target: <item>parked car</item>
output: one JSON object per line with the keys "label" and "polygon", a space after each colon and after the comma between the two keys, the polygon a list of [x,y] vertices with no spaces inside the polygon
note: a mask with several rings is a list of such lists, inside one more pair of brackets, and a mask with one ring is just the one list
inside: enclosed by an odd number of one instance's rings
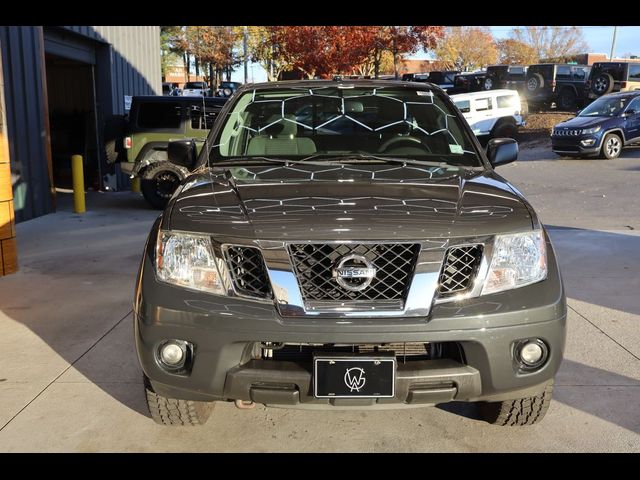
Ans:
{"label": "parked car", "polygon": [[243,84],[239,82],[232,82],[228,81],[226,82],[221,82],[216,93],[216,96],[221,97],[229,97]]}
{"label": "parked car", "polygon": [[[401,81],[407,81],[426,82],[428,81],[429,73],[407,73],[402,75],[401,79],[403,80]],[[395,80],[395,76],[389,76],[391,77],[387,79],[389,80]]]}
{"label": "parked car", "polygon": [[502,137],[515,138],[519,127],[525,125],[520,97],[517,91],[504,89],[477,92],[464,94],[451,95],[451,99],[467,121],[475,135],[479,137],[491,138]]}
{"label": "parked car", "polygon": [[198,82],[187,82],[184,86],[182,92],[182,96],[210,96],[210,90],[206,82],[196,81]]}
{"label": "parked car", "polygon": [[428,78],[426,81],[433,84],[438,86],[447,92],[454,87],[454,79],[456,75],[462,73],[458,70],[453,71],[435,71],[429,72]]}
{"label": "parked car", "polygon": [[174,89],[171,83],[165,82],[163,82],[162,85],[162,94],[167,96],[172,95],[172,93]]}
{"label": "parked car", "polygon": [[640,62],[596,62],[592,65],[588,80],[585,85],[587,98],[592,100],[612,92],[620,92],[640,90]]}
{"label": "parked car", "polygon": [[[541,421],[550,403],[554,378],[561,362],[565,339],[566,301],[557,261],[546,230],[522,194],[494,171],[496,167],[516,160],[518,147],[513,139],[492,139],[485,151],[447,95],[429,83],[370,80],[306,81],[243,85],[224,107],[207,138],[205,150],[196,158],[191,142],[170,142],[169,162],[191,171],[150,230],[137,280],[134,306],[135,342],[144,377],[147,404],[153,420],[163,425],[192,425],[206,423],[215,401],[230,401],[245,409],[256,403],[283,407],[373,409],[427,405],[456,401],[479,402],[479,413],[487,422],[500,425],[528,425]],[[302,125],[293,112],[312,112]]]}
{"label": "parked car", "polygon": [[484,89],[484,83],[486,76],[486,72],[475,72],[473,73],[462,73],[454,76],[453,87],[447,90],[450,95],[454,94],[467,93],[481,91]]}
{"label": "parked car", "polygon": [[598,155],[604,159],[616,159],[620,154],[623,147],[640,142],[640,91],[633,92],[621,92],[605,95],[592,102],[574,118],[558,124],[553,128],[551,138],[553,151],[559,155],[567,157],[578,157]]}
{"label": "parked car", "polygon": [[553,102],[559,110],[574,110],[585,103],[585,86],[589,75],[590,67],[586,65],[568,64],[535,64],[528,67],[526,78],[526,98],[530,109],[545,107],[550,107]]}
{"label": "parked car", "polygon": [[517,65],[492,65],[487,67],[483,87],[486,90],[501,89],[510,89],[517,90],[522,93],[526,85],[526,78],[527,66]]}
{"label": "parked car", "polygon": [[169,142],[178,139],[188,139],[194,143],[198,151],[202,147],[202,143],[226,99],[218,98],[159,96],[133,96],[132,104],[121,141],[125,152],[120,161],[120,167],[123,172],[141,179],[141,189],[144,197],[150,205],[156,208],[163,208],[182,179],[186,177],[188,170],[167,162],[167,151]]}

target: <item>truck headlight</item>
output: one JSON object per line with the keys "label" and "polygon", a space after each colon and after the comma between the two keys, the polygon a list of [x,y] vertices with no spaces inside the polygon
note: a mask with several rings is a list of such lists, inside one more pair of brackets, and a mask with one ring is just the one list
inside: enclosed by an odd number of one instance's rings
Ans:
{"label": "truck headlight", "polygon": [[188,288],[219,294],[226,294],[227,290],[223,284],[224,264],[216,258],[210,237],[205,235],[177,233],[166,231],[160,231],[157,237],[155,266],[157,277],[160,281]]}
{"label": "truck headlight", "polygon": [[482,294],[494,293],[510,289],[522,287],[545,279],[547,275],[547,260],[544,234],[540,229],[530,232],[496,236],[493,251],[490,267],[482,289]]}
{"label": "truck headlight", "polygon": [[582,134],[594,134],[600,131],[602,129],[601,125],[596,127],[586,129],[582,129]]}

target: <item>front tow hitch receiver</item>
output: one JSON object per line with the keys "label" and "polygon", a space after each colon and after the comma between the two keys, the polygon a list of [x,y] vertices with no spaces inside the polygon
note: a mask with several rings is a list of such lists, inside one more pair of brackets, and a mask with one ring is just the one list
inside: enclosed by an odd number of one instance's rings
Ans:
{"label": "front tow hitch receiver", "polygon": [[246,401],[238,399],[236,399],[235,402],[235,406],[239,409],[245,409],[247,410],[255,408],[256,404],[252,401]]}

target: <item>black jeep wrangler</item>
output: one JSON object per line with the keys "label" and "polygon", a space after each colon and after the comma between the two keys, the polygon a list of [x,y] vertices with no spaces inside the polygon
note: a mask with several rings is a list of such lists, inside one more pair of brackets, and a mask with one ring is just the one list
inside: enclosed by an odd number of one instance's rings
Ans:
{"label": "black jeep wrangler", "polygon": [[526,83],[526,78],[527,66],[517,65],[493,65],[487,67],[483,84],[483,90],[506,89],[511,89],[520,91],[524,90]]}
{"label": "black jeep wrangler", "polygon": [[592,66],[588,81],[585,86],[585,94],[590,101],[608,93],[640,90],[640,62],[596,62]]}
{"label": "black jeep wrangler", "polygon": [[549,64],[537,64],[529,66],[526,75],[526,86],[525,95],[530,109],[549,107],[555,102],[557,108],[563,110],[573,110],[585,104],[585,85],[589,75],[590,67],[586,65],[570,64]]}
{"label": "black jeep wrangler", "polygon": [[484,89],[484,84],[486,77],[486,72],[474,72],[472,73],[462,73],[454,76],[454,86],[447,91],[448,94],[452,94],[467,93],[481,91]]}

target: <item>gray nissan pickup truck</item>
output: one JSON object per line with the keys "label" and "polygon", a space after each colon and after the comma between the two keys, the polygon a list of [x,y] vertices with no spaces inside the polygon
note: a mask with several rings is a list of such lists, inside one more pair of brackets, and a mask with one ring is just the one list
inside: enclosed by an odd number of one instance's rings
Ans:
{"label": "gray nissan pickup truck", "polygon": [[479,418],[496,425],[531,425],[541,420],[547,411],[565,343],[566,303],[560,272],[547,232],[522,194],[495,171],[495,167],[516,160],[519,148],[513,139],[492,139],[484,151],[459,111],[440,88],[429,83],[333,79],[242,85],[222,109],[198,155],[192,140],[173,141],[168,145],[168,160],[192,172],[180,185],[149,233],[137,281],[134,304],[136,349],[144,375],[147,402],[153,420],[164,425],[194,425],[206,422],[216,401],[229,401],[244,409],[256,405],[309,409],[378,409],[418,407],[454,401],[477,402]]}

